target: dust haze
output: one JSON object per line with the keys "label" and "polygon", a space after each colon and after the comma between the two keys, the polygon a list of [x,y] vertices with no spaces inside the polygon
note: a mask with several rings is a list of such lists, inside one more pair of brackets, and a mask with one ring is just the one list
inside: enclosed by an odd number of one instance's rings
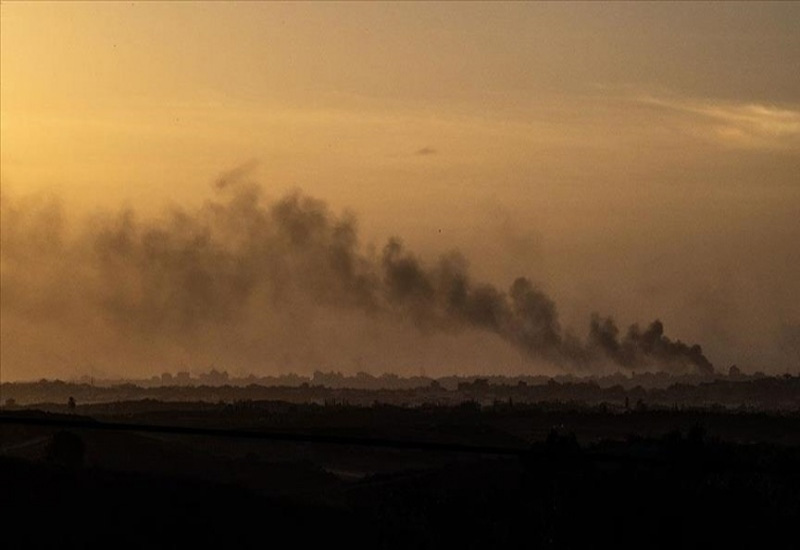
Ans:
{"label": "dust haze", "polygon": [[128,375],[216,365],[238,372],[310,372],[316,369],[437,374],[460,372],[607,372],[613,370],[657,370],[708,373],[714,368],[699,344],[671,338],[656,316],[626,328],[610,316],[594,313],[583,326],[565,327],[560,320],[558,304],[526,274],[520,274],[502,288],[473,278],[469,260],[455,249],[427,263],[395,237],[380,246],[361,242],[355,214],[334,212],[326,203],[297,190],[271,202],[264,197],[261,188],[236,171],[217,180],[208,199],[197,210],[174,208],[161,217],[147,217],[131,208],[97,213],[79,222],[70,221],[58,201],[2,196],[2,326],[4,379],[53,374],[82,374],[91,369]]}

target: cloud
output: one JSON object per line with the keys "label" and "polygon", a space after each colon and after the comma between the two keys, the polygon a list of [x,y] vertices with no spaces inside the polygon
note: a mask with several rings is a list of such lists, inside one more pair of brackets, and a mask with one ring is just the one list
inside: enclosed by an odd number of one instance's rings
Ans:
{"label": "cloud", "polygon": [[722,145],[739,148],[780,149],[796,147],[800,145],[800,110],[773,106],[758,103],[721,101],[706,99],[668,98],[645,95],[635,97],[638,103],[665,109],[684,115],[688,118],[693,130]]}

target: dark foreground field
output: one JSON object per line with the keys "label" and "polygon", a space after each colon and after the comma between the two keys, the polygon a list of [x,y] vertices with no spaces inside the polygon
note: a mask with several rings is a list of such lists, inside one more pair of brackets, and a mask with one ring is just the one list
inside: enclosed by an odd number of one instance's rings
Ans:
{"label": "dark foreground field", "polygon": [[[764,413],[702,409],[609,411],[601,407],[546,406],[497,404],[426,407],[302,405],[271,401],[226,404],[138,402],[77,406],[70,414],[19,409],[2,413],[0,471],[4,548],[129,548],[313,546],[387,548],[620,548],[797,548],[796,528],[800,523],[800,419],[796,412]],[[118,423],[237,430],[249,433],[297,436],[295,440],[216,437],[191,434],[112,430],[12,423],[11,417],[53,421]],[[339,438],[339,445],[317,441],[326,438]],[[375,439],[384,446],[363,444]]]}

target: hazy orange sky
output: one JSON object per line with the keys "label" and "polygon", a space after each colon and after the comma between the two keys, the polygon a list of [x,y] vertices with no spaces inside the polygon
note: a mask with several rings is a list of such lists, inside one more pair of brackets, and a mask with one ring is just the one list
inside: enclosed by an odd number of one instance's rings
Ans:
{"label": "hazy orange sky", "polygon": [[[3,201],[57,196],[70,219],[127,206],[154,216],[170,203],[194,209],[210,197],[212,181],[241,166],[272,200],[296,189],[358,216],[363,244],[381,247],[388,236],[398,235],[426,261],[456,247],[469,259],[474,277],[506,287],[518,274],[530,277],[556,300],[563,324],[581,332],[591,311],[614,315],[622,325],[661,318],[673,336],[701,344],[718,369],[736,363],[746,369],[779,372],[800,370],[800,5],[796,3],[381,3],[1,2],[0,127]],[[78,374],[76,362],[50,339],[48,353],[39,357],[21,348],[38,344],[30,329],[20,329],[9,307],[2,307],[3,377]],[[331,367],[367,369],[356,350],[344,350]],[[414,355],[381,366],[415,373]],[[489,369],[491,354],[464,369]],[[137,368],[150,374],[172,366],[163,364]],[[88,358],[114,373],[107,357]],[[237,359],[217,356],[207,359],[234,364]]]}

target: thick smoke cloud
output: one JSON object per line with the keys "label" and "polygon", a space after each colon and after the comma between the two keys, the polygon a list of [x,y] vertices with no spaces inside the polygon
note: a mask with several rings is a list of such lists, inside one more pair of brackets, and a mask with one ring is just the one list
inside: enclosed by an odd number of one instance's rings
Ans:
{"label": "thick smoke cloud", "polygon": [[654,362],[667,366],[689,364],[700,372],[707,373],[713,372],[713,366],[704,355],[699,345],[687,345],[679,340],[674,341],[665,336],[663,324],[658,320],[653,321],[643,332],[637,324],[630,326],[624,338],[620,339],[618,327],[612,318],[603,319],[596,315],[591,318],[589,342],[600,349],[618,364],[624,367],[633,368],[643,363]]}
{"label": "thick smoke cloud", "polygon": [[31,205],[2,199],[2,312],[31,317],[56,317],[67,308],[80,308],[99,318],[117,334],[180,341],[188,344],[224,326],[226,331],[268,314],[304,315],[301,304],[404,322],[427,332],[458,332],[471,329],[496,335],[533,360],[584,370],[610,363],[620,368],[710,372],[714,369],[699,347],[668,339],[660,321],[654,321],[644,330],[633,324],[622,337],[613,318],[592,317],[587,338],[579,338],[561,328],[555,302],[527,278],[519,277],[505,290],[471,279],[467,260],[456,252],[445,255],[429,266],[393,238],[378,252],[366,251],[359,241],[356,219],[350,214],[334,215],[325,203],[296,192],[268,204],[257,186],[243,184],[235,173],[217,182],[215,198],[194,211],[176,209],[159,221],[144,220],[133,210],[97,217],[75,235],[69,235],[58,205]]}

